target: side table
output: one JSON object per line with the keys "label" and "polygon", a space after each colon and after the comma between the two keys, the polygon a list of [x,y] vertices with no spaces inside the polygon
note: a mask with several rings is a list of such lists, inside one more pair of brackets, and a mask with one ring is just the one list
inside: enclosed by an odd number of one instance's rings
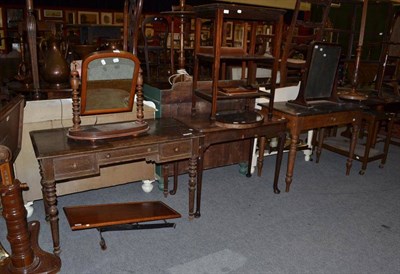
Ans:
{"label": "side table", "polygon": [[[274,104],[273,115],[280,118],[285,118],[287,121],[287,128],[290,134],[291,141],[288,159],[286,178],[286,192],[289,192],[292,181],[297,149],[297,145],[300,133],[303,131],[320,128],[348,124],[352,124],[353,130],[348,158],[346,164],[346,174],[347,176],[350,172],[360,124],[362,111],[358,105],[352,104],[341,104],[331,103],[324,105],[316,105],[310,108],[302,106],[297,106],[283,102],[278,102]],[[268,104],[261,103],[262,112],[268,112]]]}

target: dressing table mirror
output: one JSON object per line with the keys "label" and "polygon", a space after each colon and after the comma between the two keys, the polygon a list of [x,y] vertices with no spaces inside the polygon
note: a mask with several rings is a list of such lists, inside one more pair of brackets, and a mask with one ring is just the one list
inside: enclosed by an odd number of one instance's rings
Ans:
{"label": "dressing table mirror", "polygon": [[322,42],[315,42],[310,45],[305,71],[303,73],[299,91],[297,98],[294,100],[289,101],[286,103],[310,108],[316,106],[333,104],[334,105],[339,103],[336,91],[337,81],[337,76],[338,68],[341,56],[341,45]]}
{"label": "dressing table mirror", "polygon": [[[112,51],[102,51],[94,52],[85,58],[82,63],[80,79],[77,70],[72,70],[71,75],[71,86],[73,90],[72,98],[73,114],[73,125],[68,132],[68,137],[72,139],[96,141],[94,140],[113,138],[128,136],[135,136],[146,131],[150,128],[144,120],[143,109],[143,95],[142,91],[143,81],[142,75],[140,69],[140,63],[137,57],[131,53],[117,50]],[[133,121],[102,124],[96,125],[80,125],[81,121],[80,116],[89,115],[107,114],[132,111],[136,94],[137,120]],[[79,79],[81,84],[79,90]]]}

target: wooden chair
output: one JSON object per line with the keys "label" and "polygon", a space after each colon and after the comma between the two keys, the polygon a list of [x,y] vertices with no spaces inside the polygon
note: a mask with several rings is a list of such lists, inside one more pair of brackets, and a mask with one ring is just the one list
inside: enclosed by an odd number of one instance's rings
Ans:
{"label": "wooden chair", "polygon": [[128,51],[137,56],[138,39],[139,35],[139,24],[143,6],[143,0],[125,0],[124,5],[124,13],[123,36],[123,47],[124,51]]}
{"label": "wooden chair", "polygon": [[[298,81],[300,81],[302,71],[306,64],[306,56],[309,44],[314,41],[321,41],[323,36],[324,29],[327,21],[332,0],[297,0],[295,6],[291,22],[286,34],[287,35],[282,36],[287,38],[283,41],[282,55],[280,63],[280,86],[293,85],[297,85]],[[321,21],[312,21],[303,19],[300,10],[302,6],[307,3],[313,6],[311,8],[321,9]]]}

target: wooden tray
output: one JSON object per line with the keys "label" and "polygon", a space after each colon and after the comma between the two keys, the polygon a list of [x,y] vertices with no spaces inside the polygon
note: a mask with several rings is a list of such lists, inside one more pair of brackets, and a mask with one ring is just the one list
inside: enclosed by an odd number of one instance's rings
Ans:
{"label": "wooden tray", "polygon": [[239,95],[243,95],[251,93],[257,93],[259,89],[251,87],[237,86],[239,87],[219,87],[218,90],[222,93],[229,96]]}
{"label": "wooden tray", "polygon": [[109,226],[142,222],[180,218],[181,215],[161,201],[146,201],[144,202],[116,203],[112,204],[85,205],[81,206],[63,207],[64,211],[72,230],[78,230],[103,227]]}

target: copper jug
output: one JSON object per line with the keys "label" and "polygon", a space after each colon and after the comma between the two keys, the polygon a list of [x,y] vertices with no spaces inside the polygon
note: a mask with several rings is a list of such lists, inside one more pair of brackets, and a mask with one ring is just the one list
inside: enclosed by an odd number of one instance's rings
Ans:
{"label": "copper jug", "polygon": [[54,36],[52,36],[47,39],[42,39],[39,45],[39,49],[41,53],[42,58],[41,75],[46,83],[51,87],[63,87],[68,85],[69,77],[70,73],[70,69],[66,60],[66,56],[68,52],[67,46],[65,42]]}

